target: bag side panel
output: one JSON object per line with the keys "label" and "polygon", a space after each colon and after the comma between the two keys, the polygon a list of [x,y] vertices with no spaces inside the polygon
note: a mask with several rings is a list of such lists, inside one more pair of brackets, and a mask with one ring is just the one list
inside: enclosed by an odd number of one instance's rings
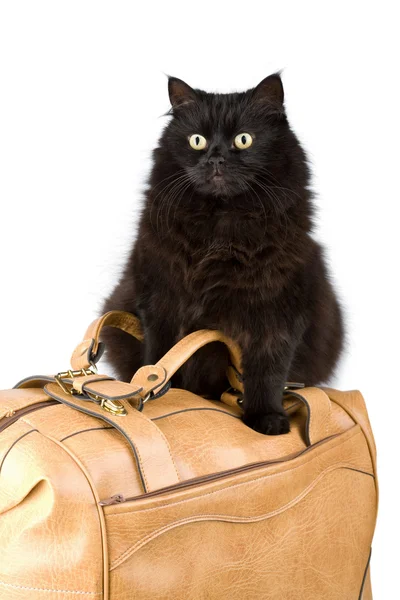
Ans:
{"label": "bag side panel", "polygon": [[60,600],[82,597],[101,599],[103,595],[103,561],[101,531],[96,503],[86,477],[73,459],[64,449],[36,431],[22,420],[4,432],[1,438],[2,462],[0,474],[0,597],[9,600],[56,598]]}
{"label": "bag side panel", "polygon": [[329,388],[323,388],[331,400],[338,405],[351,416],[354,421],[359,424],[363,431],[369,447],[374,468],[375,475],[377,475],[376,470],[376,446],[369,418],[365,401],[361,393],[357,390],[344,392]]}
{"label": "bag side panel", "polygon": [[283,600],[341,600],[358,598],[370,549],[375,523],[376,489],[368,447],[359,427],[314,449],[309,455],[290,461],[291,464],[233,478],[224,485],[217,483],[167,497],[145,501],[134,501],[105,508],[107,527],[110,543],[110,597],[121,600],[184,599]]}
{"label": "bag side panel", "polygon": [[[371,508],[375,498],[375,486],[370,476],[344,469],[340,469],[328,473],[308,495],[280,514],[267,514],[263,520],[250,519],[244,522],[231,520],[228,509],[223,515],[199,515],[198,521],[182,523],[161,536],[155,537],[110,573],[110,597],[120,600],[148,600],[152,599],[197,600],[204,598],[239,600],[246,598],[257,600],[333,600],[357,599],[359,595],[373,532]],[[244,504],[262,504],[268,493],[267,486],[249,488]],[[246,508],[242,513],[246,519]]]}
{"label": "bag side panel", "polygon": [[59,404],[29,414],[25,419],[32,427],[37,429],[47,436],[58,440],[82,463],[89,474],[101,498],[109,496],[123,488],[126,495],[132,495],[141,493],[142,489],[136,464],[132,451],[124,437],[115,429],[100,420],[63,405]]}

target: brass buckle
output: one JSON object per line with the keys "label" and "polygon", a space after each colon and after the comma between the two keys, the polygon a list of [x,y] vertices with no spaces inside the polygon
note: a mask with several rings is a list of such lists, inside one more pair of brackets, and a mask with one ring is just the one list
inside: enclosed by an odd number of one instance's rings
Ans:
{"label": "brass buckle", "polygon": [[127,415],[127,411],[123,404],[120,402],[116,400],[105,399],[101,399],[100,404],[103,409],[108,412],[116,416],[125,416]]}
{"label": "brass buckle", "polygon": [[124,405],[120,401],[102,398],[94,394],[86,392],[89,397],[99,404],[101,408],[115,416],[127,416],[127,411]]}
{"label": "brass buckle", "polygon": [[68,370],[64,372],[60,372],[55,376],[55,380],[64,392],[71,395],[77,395],[80,393],[73,388],[72,384],[62,381],[66,378],[72,379],[76,377],[83,376],[87,376],[92,375],[97,373],[97,369],[93,363],[89,369],[72,370]]}
{"label": "brass buckle", "polygon": [[147,402],[151,397],[152,392],[151,391],[146,394],[146,395],[142,400],[142,402],[143,404]]}
{"label": "brass buckle", "polygon": [[[74,379],[75,377],[86,376],[97,374],[97,367],[92,363],[89,369],[74,370],[70,370],[58,373],[55,377],[55,380],[64,392],[65,393],[71,395],[83,395],[82,393],[74,389],[73,385],[63,380],[66,378]],[[105,411],[117,416],[123,416],[127,415],[127,411],[123,404],[119,400],[106,399],[89,392],[85,392],[89,398],[100,405]]]}

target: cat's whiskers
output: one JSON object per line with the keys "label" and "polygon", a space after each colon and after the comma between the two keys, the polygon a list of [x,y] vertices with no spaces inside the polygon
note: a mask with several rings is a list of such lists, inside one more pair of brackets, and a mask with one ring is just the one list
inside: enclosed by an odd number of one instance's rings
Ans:
{"label": "cat's whiskers", "polygon": [[155,185],[151,187],[151,191],[154,192],[160,185],[166,181],[170,180],[168,179],[176,178],[180,173],[185,174],[185,170],[184,169],[180,169],[175,172],[167,177],[164,178]]}
{"label": "cat's whiskers", "polygon": [[[169,188],[171,188],[167,194],[168,195],[175,187],[179,183],[184,181],[187,177],[186,173],[177,177],[175,175],[175,179],[164,186],[164,187],[152,200],[149,216],[150,222],[153,228],[153,222],[152,217],[153,209],[157,207],[156,220],[155,227],[158,232],[158,221],[160,210],[162,213],[162,208],[165,202],[165,197],[162,196]],[[161,201],[159,207],[157,204],[157,199],[161,196]],[[172,178],[169,177],[164,179],[166,180]]]}
{"label": "cat's whiskers", "polygon": [[[165,208],[167,210],[167,214],[165,222],[168,227],[169,215],[172,206],[176,200],[178,196],[182,197],[183,194],[190,185],[191,183],[189,178],[187,174],[186,174],[180,178],[175,183],[171,188],[166,195],[162,197],[158,212],[157,213],[157,222],[156,224],[157,230],[162,231],[162,214]],[[161,227],[159,230],[158,227],[159,217],[160,217]],[[167,233],[170,231],[169,227]]]}
{"label": "cat's whiskers", "polygon": [[[268,197],[273,199],[272,207],[278,219],[282,214],[287,222],[287,215],[285,214],[285,207],[279,194],[279,190],[284,192],[291,192],[290,188],[274,185],[270,186],[269,174],[274,179],[267,169],[254,167],[252,170],[253,177],[252,182],[256,184],[264,190]],[[291,200],[286,193],[282,195],[290,201]],[[293,191],[293,194],[300,197],[297,193]],[[279,208],[279,211],[276,209]]]}
{"label": "cat's whiskers", "polygon": [[177,176],[176,172],[175,174],[166,178],[157,184],[154,189],[159,186],[165,181],[174,177],[173,181],[166,184],[163,189],[160,190],[157,195],[153,198],[152,197],[150,216],[151,218],[151,212],[156,205],[157,204],[157,200],[161,194],[171,186],[172,186],[179,180],[185,176],[183,175]]}
{"label": "cat's whiskers", "polygon": [[[268,184],[271,188],[287,192],[293,195],[298,197],[296,198],[302,199],[300,195],[294,190],[290,188],[282,186],[278,180],[267,168],[263,167],[253,167],[251,170],[259,176],[264,175],[264,179]],[[270,185],[271,181],[278,185]]]}
{"label": "cat's whiskers", "polygon": [[279,208],[283,212],[283,206],[281,200],[276,192],[268,184],[262,183],[262,180],[254,179],[253,183],[259,186],[263,190],[267,197],[273,199],[274,202],[271,205],[275,213],[278,215],[281,214],[275,209]]}
{"label": "cat's whiskers", "polygon": [[246,182],[248,186],[253,193],[256,197],[260,206],[262,209],[264,214],[265,224],[267,224],[267,213],[264,204],[261,199],[259,195],[253,187],[249,182]]}
{"label": "cat's whiskers", "polygon": [[[188,184],[186,188],[181,191],[179,198],[177,202],[175,202],[175,207],[173,216],[172,223],[175,221],[176,217],[176,213],[182,199],[188,188],[189,189],[191,185],[192,187],[192,192],[188,200],[188,204],[190,205],[191,200],[196,190],[195,185],[196,187],[197,180],[196,176],[190,172],[187,173],[188,180]],[[170,230],[171,229],[168,229],[168,234]]]}
{"label": "cat's whiskers", "polygon": [[[284,242],[285,242],[288,234],[289,220],[285,210],[277,211],[277,207],[275,206],[275,202],[272,202],[272,207],[274,211],[277,218],[278,218],[281,223],[283,217],[284,221],[285,237]],[[256,180],[253,182],[260,187],[268,197],[270,194],[280,205],[280,199],[276,195],[276,194],[267,188],[262,184]]]}
{"label": "cat's whiskers", "polygon": [[[184,195],[191,185],[191,181],[189,180],[182,184],[176,192],[173,198],[169,198],[169,204],[166,219],[166,224],[168,228],[167,231],[167,235],[171,231],[174,221],[177,209]],[[170,227],[168,227],[169,223],[169,219],[170,213],[172,206],[176,206],[175,207],[174,215]]]}

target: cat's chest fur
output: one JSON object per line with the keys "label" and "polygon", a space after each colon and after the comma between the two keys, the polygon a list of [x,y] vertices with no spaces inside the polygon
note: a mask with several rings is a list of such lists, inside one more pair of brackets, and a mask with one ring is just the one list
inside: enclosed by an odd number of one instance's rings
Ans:
{"label": "cat's chest fur", "polygon": [[[260,292],[266,297],[276,297],[304,260],[299,261],[299,243],[294,241],[292,236],[286,236],[253,227],[242,232],[238,228],[233,236],[217,236],[214,228],[211,236],[204,239],[186,235],[180,239],[179,232],[170,238],[163,251],[170,265],[171,276],[191,295],[206,294],[217,288],[220,297],[233,291],[245,290],[249,292]],[[179,278],[175,277],[179,272]]]}
{"label": "cat's chest fur", "polygon": [[188,324],[200,327],[218,327],[226,330],[231,328],[233,324],[238,322],[238,310],[243,324],[257,312],[266,312],[273,313],[276,306],[284,301],[283,297],[296,269],[295,261],[288,260],[288,254],[266,238],[264,245],[257,250],[242,244],[228,243],[218,240],[207,246],[178,247],[175,242],[173,254],[169,255],[164,245],[164,251],[168,265],[169,283],[178,295],[178,308],[182,325]]}

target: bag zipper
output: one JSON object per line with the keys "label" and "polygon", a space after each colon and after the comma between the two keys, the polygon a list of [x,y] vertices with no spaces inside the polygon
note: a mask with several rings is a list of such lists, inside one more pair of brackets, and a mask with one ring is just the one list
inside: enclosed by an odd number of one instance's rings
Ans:
{"label": "bag zipper", "polygon": [[15,411],[11,410],[7,415],[0,420],[0,433],[17,421],[23,416],[29,413],[55,404],[59,404],[58,400],[51,400],[49,399]]}
{"label": "bag zipper", "polygon": [[99,506],[109,506],[124,503],[130,501],[134,501],[162,495],[166,493],[191,487],[204,483],[217,480],[248,471],[260,469],[260,468],[290,461],[304,454],[327,441],[336,437],[341,434],[335,434],[316,443],[295,454],[289,455],[285,458],[268,461],[264,461],[253,463],[232,469],[219,472],[208,475],[201,476],[151,492],[131,497],[126,497],[122,494],[116,494],[106,499],[99,502]]}
{"label": "bag zipper", "polygon": [[[232,469],[194,478],[174,485],[165,487],[155,491],[131,497],[126,497],[122,494],[116,494],[106,499],[99,502],[99,506],[109,506],[126,502],[162,495],[171,491],[189,488],[204,483],[221,479],[237,474],[275,464],[283,463],[298,457],[319,445],[335,437],[340,434],[335,434],[308,447],[298,453],[290,455],[284,459],[280,459],[253,463]],[[49,399],[15,411],[12,411],[0,420],[0,433],[17,421],[23,416],[30,413],[52,405],[60,403],[56,400]]]}
{"label": "bag zipper", "polygon": [[[253,469],[261,468],[261,467],[282,462],[286,462],[286,460],[276,460],[257,463],[254,463],[233,469],[220,472],[204,476],[200,476],[186,481],[151,492],[132,497],[125,497],[121,494],[114,495],[107,499],[99,502],[100,506],[108,506],[125,502],[153,497],[179,489],[186,488],[212,481]],[[299,455],[295,455],[289,459],[295,458]]]}

